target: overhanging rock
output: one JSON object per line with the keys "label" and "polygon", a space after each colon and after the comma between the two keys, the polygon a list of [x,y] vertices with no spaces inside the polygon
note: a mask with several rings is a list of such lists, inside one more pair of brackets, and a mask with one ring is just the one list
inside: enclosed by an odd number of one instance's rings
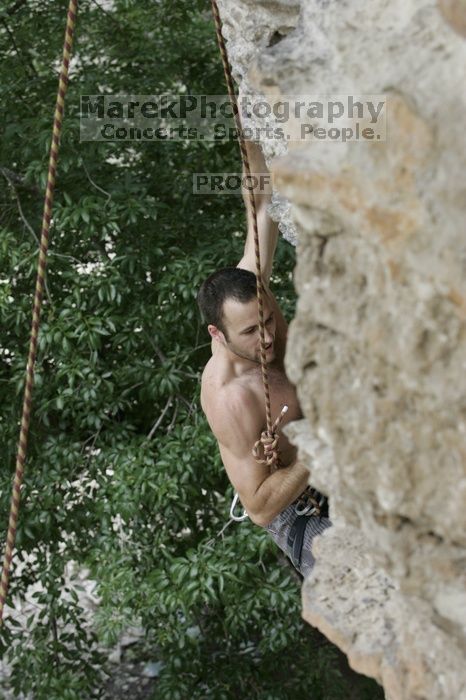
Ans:
{"label": "overhanging rock", "polygon": [[[312,484],[329,495],[334,526],[315,542],[316,566],[303,588],[303,617],[343,648],[354,668],[381,681],[389,700],[454,700],[466,698],[466,676],[463,663],[466,644],[466,132],[464,128],[466,43],[461,34],[463,1],[440,4],[426,0],[354,2],[222,0],[220,6],[230,58],[242,90],[257,97],[299,95],[385,95],[387,102],[387,139],[376,142],[288,141],[260,137],[278,192],[272,210],[286,239],[298,245],[295,283],[299,304],[289,332],[285,369],[297,388],[305,419],[286,428],[309,466]],[[263,127],[267,120],[253,117],[251,122]]]}

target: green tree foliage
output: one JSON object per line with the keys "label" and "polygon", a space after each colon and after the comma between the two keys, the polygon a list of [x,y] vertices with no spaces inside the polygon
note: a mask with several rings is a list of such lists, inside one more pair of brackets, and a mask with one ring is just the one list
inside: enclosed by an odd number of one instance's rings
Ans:
{"label": "green tree foliage", "polygon": [[[241,198],[192,195],[193,172],[240,172],[239,153],[235,142],[79,142],[80,95],[92,94],[153,94],[184,89],[191,94],[224,94],[223,76],[208,1],[83,0],[80,5],[61,147],[36,376],[31,430],[15,561],[9,595],[20,598],[36,583],[37,613],[28,618],[26,632],[9,617],[1,631],[1,650],[11,669],[10,687],[17,693],[50,700],[100,697],[107,668],[97,642],[112,644],[126,626],[139,619],[147,632],[147,643],[165,663],[157,687],[157,698],[252,698],[283,700],[305,691],[313,700],[349,697],[348,687],[332,660],[333,648],[316,648],[311,631],[301,618],[299,587],[265,532],[248,522],[226,526],[233,493],[199,403],[200,373],[210,354],[208,336],[199,319],[194,295],[210,271],[239,261],[246,232]],[[24,382],[42,205],[67,1],[13,0],[0,11],[0,133],[0,440],[2,445],[0,523],[6,528]],[[92,630],[86,625],[75,587],[65,584],[64,567],[68,561],[87,567],[98,583],[101,600]],[[287,316],[291,318],[293,249],[282,242],[277,253],[273,284]],[[379,698],[375,684],[361,681],[359,698]]]}

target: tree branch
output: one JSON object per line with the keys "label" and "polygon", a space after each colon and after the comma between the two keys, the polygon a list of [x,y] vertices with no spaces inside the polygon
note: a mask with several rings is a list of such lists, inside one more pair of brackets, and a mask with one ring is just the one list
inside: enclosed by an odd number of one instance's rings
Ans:
{"label": "tree branch", "polygon": [[168,427],[167,428],[167,432],[170,432],[173,428],[177,416],[178,410],[178,400],[176,400],[174,413],[173,414],[172,418]]}
{"label": "tree branch", "polygon": [[98,0],[91,0],[92,3],[104,14],[121,30],[124,30],[124,27],[103,7],[96,1]]}
{"label": "tree branch", "polygon": [[26,183],[24,177],[4,166],[0,166],[0,171],[10,182],[25,188],[36,194],[42,194],[39,188],[37,185]]}
{"label": "tree branch", "polygon": [[17,44],[13,33],[10,29],[8,24],[4,18],[1,18],[1,21],[5,28],[9,36],[12,43],[14,49],[17,55],[20,60],[25,66],[28,71],[33,73],[37,78],[38,76],[37,71],[32,63],[27,61],[24,56],[22,51],[19,48]]}
{"label": "tree branch", "polygon": [[27,3],[28,0],[17,0],[11,7],[6,10],[6,14],[10,16],[17,12],[17,10]]}
{"label": "tree branch", "polygon": [[154,434],[161,422],[173,400],[173,395],[170,395],[162,412],[154,424],[149,433],[147,436],[146,441],[148,441],[152,438]]}
{"label": "tree branch", "polygon": [[[16,200],[19,214],[25,226],[31,234],[36,242],[38,247],[40,248],[40,241],[31,225],[24,215],[18,193],[15,184],[11,181],[9,177],[2,167],[1,171],[4,176],[7,180],[13,190]],[[52,300],[48,286],[46,277],[44,277],[44,281],[45,289],[48,300],[50,304],[52,304]]]}
{"label": "tree branch", "polygon": [[92,186],[97,190],[107,196],[107,199],[104,206],[106,206],[112,197],[112,195],[108,192],[95,183],[91,177],[84,163],[82,163],[84,170],[89,181]]}

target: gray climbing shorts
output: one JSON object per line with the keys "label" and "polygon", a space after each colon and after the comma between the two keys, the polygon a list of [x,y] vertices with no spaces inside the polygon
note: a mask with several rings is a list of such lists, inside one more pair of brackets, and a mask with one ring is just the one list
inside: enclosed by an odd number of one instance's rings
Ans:
{"label": "gray climbing shorts", "polygon": [[304,578],[312,571],[315,561],[312,551],[312,543],[315,537],[323,533],[332,523],[328,517],[297,515],[295,511],[297,500],[280,513],[264,528],[283,552],[288,556],[295,567]]}

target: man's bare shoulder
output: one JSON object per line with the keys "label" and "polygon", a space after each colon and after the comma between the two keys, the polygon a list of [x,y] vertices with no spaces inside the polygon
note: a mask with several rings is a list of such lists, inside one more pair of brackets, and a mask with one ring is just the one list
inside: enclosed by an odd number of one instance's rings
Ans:
{"label": "man's bare shoulder", "polygon": [[261,429],[263,421],[262,412],[255,392],[243,381],[236,379],[222,385],[210,382],[208,378],[204,381],[202,401],[202,407],[213,433],[220,444],[226,447],[234,449],[249,443],[250,436],[254,434],[254,441],[258,438],[257,431]]}

